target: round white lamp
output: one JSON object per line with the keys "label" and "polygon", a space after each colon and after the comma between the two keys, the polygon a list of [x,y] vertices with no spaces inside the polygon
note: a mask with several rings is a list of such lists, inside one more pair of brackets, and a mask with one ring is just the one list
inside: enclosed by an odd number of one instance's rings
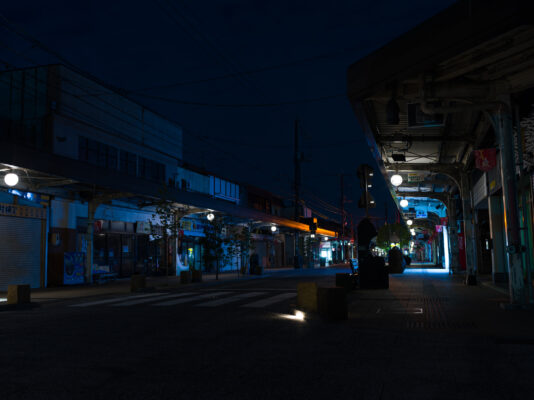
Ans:
{"label": "round white lamp", "polygon": [[272,232],[276,232],[277,231],[277,227],[273,225],[272,227],[271,225],[271,230]]}
{"label": "round white lamp", "polygon": [[215,217],[213,213],[208,213],[206,217],[209,222],[210,220],[210,222],[214,220]]}
{"label": "round white lamp", "polygon": [[414,223],[413,222],[411,219],[408,219],[406,222],[407,225],[410,226]]}
{"label": "round white lamp", "polygon": [[393,186],[397,187],[401,185],[403,181],[403,180],[402,176],[398,174],[395,174],[391,176],[390,181]]}
{"label": "round white lamp", "polygon": [[403,198],[400,202],[400,206],[404,208],[408,206],[409,203],[408,200],[404,199]]}
{"label": "round white lamp", "polygon": [[11,187],[15,186],[19,182],[19,178],[17,174],[13,173],[9,173],[4,176],[4,181],[6,185]]}

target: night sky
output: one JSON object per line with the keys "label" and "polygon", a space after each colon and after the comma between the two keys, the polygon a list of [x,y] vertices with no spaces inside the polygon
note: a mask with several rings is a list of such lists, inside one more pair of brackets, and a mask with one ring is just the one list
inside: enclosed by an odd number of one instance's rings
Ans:
{"label": "night sky", "polygon": [[[184,128],[185,161],[239,182],[247,182],[286,197],[292,196],[293,166],[293,133],[295,117],[300,120],[303,157],[308,160],[302,164],[302,198],[322,212],[339,208],[339,173],[354,174],[359,163],[366,162],[375,166],[346,96],[346,71],[348,66],[451,4],[453,0],[266,1],[162,1],[29,1],[4,2],[0,11],[8,21],[37,39],[76,66],[115,87],[126,91],[129,97],[176,122]],[[0,27],[0,60],[17,67],[60,62],[55,57]],[[389,214],[392,219],[394,205],[382,178],[379,174],[372,192],[379,205],[374,214],[383,216],[385,200],[389,202]],[[360,193],[357,179],[348,175],[346,181],[347,207],[361,215],[355,206]]]}

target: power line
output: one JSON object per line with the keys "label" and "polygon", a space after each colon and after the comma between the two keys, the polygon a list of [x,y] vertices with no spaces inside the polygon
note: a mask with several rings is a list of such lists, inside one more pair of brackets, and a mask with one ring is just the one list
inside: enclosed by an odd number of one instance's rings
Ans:
{"label": "power line", "polygon": [[287,101],[272,103],[248,103],[250,104],[242,103],[233,104],[229,103],[215,103],[199,102],[165,97],[138,93],[134,93],[135,96],[139,96],[161,101],[171,103],[184,105],[208,107],[223,108],[259,108],[278,107],[288,105],[293,105],[317,102],[345,97],[346,97],[346,93],[342,93],[318,97],[312,98],[307,98]]}

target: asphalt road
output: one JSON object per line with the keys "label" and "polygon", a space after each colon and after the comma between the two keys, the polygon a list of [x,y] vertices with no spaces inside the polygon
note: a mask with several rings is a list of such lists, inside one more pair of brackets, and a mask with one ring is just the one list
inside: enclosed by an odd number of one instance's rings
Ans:
{"label": "asphalt road", "polygon": [[325,285],[333,284],[335,270],[287,271],[261,279],[158,290],[137,294],[118,294],[44,301],[32,308],[0,311],[0,399],[316,399],[323,398],[380,399],[523,399],[532,397],[534,386],[531,378],[534,367],[534,340],[533,315],[531,311],[502,311],[498,303],[506,300],[503,295],[483,287],[467,287],[448,275],[406,273],[401,276],[392,276],[390,290],[354,291],[349,296],[349,321],[329,322],[310,314],[302,321],[286,318],[295,311],[297,282],[311,279]]}

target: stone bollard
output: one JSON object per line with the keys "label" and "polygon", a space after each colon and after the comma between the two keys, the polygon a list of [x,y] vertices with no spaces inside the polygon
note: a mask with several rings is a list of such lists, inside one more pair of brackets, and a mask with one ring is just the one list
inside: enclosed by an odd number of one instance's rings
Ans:
{"label": "stone bollard", "polygon": [[348,292],[349,292],[354,289],[354,280],[351,274],[349,273],[336,273],[336,279],[335,283],[337,287],[342,287]]}
{"label": "stone bollard", "polygon": [[187,284],[191,283],[192,278],[191,276],[191,272],[189,271],[181,271],[180,274],[180,283],[183,284]]}
{"label": "stone bollard", "polygon": [[31,301],[31,290],[30,285],[26,284],[22,284],[20,285],[8,285],[7,300],[7,304],[29,304]]}
{"label": "stone bollard", "polygon": [[297,284],[297,307],[307,311],[318,311],[318,297],[317,295],[318,291],[317,287],[317,283],[313,282],[302,282]]}
{"label": "stone bollard", "polygon": [[317,291],[317,301],[319,314],[330,320],[344,320],[348,319],[348,311],[346,293],[345,287],[320,287]]}
{"label": "stone bollard", "polygon": [[145,289],[146,287],[146,276],[144,275],[132,275],[131,278],[131,284],[130,286],[131,292],[135,292],[141,289]]}

